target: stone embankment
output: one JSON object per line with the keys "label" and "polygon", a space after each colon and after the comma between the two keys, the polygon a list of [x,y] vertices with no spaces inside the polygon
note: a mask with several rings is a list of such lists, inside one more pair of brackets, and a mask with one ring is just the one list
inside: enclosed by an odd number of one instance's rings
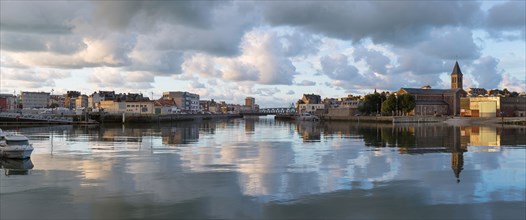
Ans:
{"label": "stone embankment", "polygon": [[359,121],[370,122],[393,123],[427,123],[442,122],[448,118],[443,117],[425,116],[322,116],[320,119],[330,121],[354,121],[361,122]]}
{"label": "stone embankment", "polygon": [[[24,124],[88,124],[111,123],[149,123],[170,122],[183,121],[202,120],[226,118],[237,118],[242,116],[238,114],[173,114],[167,115],[123,114],[92,114],[87,117],[83,115],[76,115],[46,116],[35,114],[26,114],[22,115],[18,114],[15,116],[11,117],[12,115],[7,116],[7,115],[0,114],[0,124],[8,125],[9,124],[19,125]],[[62,120],[53,120],[58,117]]]}
{"label": "stone embankment", "polygon": [[443,122],[452,125],[459,126],[482,125],[499,125],[503,124],[508,125],[513,125],[526,126],[526,117],[510,117],[472,118],[468,117],[432,116],[320,116],[321,120],[328,121],[350,121],[359,122],[392,123],[396,124],[401,123],[438,123]]}

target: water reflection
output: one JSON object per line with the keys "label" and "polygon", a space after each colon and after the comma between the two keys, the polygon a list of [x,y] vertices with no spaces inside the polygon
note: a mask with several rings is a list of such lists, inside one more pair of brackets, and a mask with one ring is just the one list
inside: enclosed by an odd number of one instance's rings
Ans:
{"label": "water reflection", "polygon": [[314,141],[320,141],[321,139],[321,129],[318,123],[319,122],[303,121],[299,121],[296,125],[296,129],[298,133],[302,138],[305,142]]}
{"label": "water reflection", "polygon": [[[335,123],[305,123],[283,122],[265,118],[246,118],[221,121],[208,121],[144,125],[104,125],[99,128],[73,127],[65,129],[19,130],[35,138],[36,149],[32,158],[38,166],[24,178],[2,178],[2,202],[3,218],[40,217],[31,213],[16,213],[13,208],[19,203],[51,210],[42,216],[60,218],[51,211],[67,209],[72,211],[67,216],[81,216],[93,218],[219,218],[234,219],[261,218],[424,218],[431,213],[438,218],[497,218],[524,217],[524,212],[520,209],[505,213],[498,210],[520,207],[526,202],[525,186],[526,180],[525,163],[526,129],[502,127],[454,127],[443,124],[407,124],[399,125],[333,122]],[[58,205],[33,203],[37,198],[52,198]],[[54,155],[49,154],[51,145],[55,148]],[[453,217],[447,215],[452,209],[456,212]],[[49,191],[61,193],[52,196]]]}
{"label": "water reflection", "polygon": [[30,170],[33,169],[34,166],[30,158],[24,159],[18,159],[0,158],[0,165],[3,170],[4,170],[4,174],[5,176],[16,175],[28,175]]}

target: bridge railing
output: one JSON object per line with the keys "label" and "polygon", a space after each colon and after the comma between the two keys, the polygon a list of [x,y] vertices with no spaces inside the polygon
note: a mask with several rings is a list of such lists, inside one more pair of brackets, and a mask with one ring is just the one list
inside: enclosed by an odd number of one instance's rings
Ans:
{"label": "bridge railing", "polygon": [[294,112],[296,112],[295,108],[261,108],[263,109],[259,109],[260,114],[261,113],[276,114],[296,113]]}

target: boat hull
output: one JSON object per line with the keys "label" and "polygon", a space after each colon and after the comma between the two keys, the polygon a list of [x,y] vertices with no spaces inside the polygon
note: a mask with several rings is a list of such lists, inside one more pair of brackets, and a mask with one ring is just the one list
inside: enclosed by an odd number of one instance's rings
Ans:
{"label": "boat hull", "polygon": [[17,159],[23,159],[30,158],[33,148],[32,146],[18,146],[14,147],[10,146],[8,147],[0,147],[0,157],[6,158]]}

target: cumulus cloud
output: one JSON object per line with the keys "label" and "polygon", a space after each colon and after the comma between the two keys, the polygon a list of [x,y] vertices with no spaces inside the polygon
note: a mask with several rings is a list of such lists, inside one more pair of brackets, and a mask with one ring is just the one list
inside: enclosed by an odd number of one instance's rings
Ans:
{"label": "cumulus cloud", "polygon": [[305,86],[315,86],[316,84],[316,82],[307,80],[304,80],[298,83],[296,83],[296,85]]}
{"label": "cumulus cloud", "polygon": [[509,74],[504,74],[501,81],[499,85],[500,87],[498,88],[506,88],[510,91],[515,91],[519,92],[524,91],[526,90],[526,80],[523,78],[524,79],[520,79],[516,77],[514,77]]}
{"label": "cumulus cloud", "polygon": [[288,85],[292,84],[294,76],[298,74],[289,57],[286,56],[286,50],[280,42],[280,38],[276,33],[270,32],[264,32],[260,30],[255,30],[245,34],[240,47],[242,52],[239,56],[230,58],[226,57],[212,57],[208,55],[200,54],[195,54],[190,58],[186,59],[182,66],[185,74],[199,74],[204,77],[220,77],[224,80],[241,82],[245,81],[263,84],[283,84]]}
{"label": "cumulus cloud", "polygon": [[254,94],[264,96],[272,96],[277,93],[281,92],[277,87],[274,87],[270,88],[259,88],[254,90],[253,93]]}
{"label": "cumulus cloud", "polygon": [[496,88],[502,80],[502,76],[503,72],[497,68],[499,60],[493,57],[489,56],[485,56],[475,61],[473,65],[473,74],[474,78],[478,83],[479,87],[491,89]]}
{"label": "cumulus cloud", "polygon": [[118,68],[114,68],[106,67],[104,68],[95,68],[94,72],[88,77],[87,82],[93,84],[97,87],[101,89],[120,90],[129,91],[129,89],[137,89],[141,90],[153,88],[154,76],[153,74],[146,72],[135,72],[123,71]]}
{"label": "cumulus cloud", "polygon": [[44,87],[54,87],[56,84],[54,79],[59,79],[71,76],[69,72],[43,69],[39,69],[35,70],[31,69],[22,69],[4,68],[0,68],[2,76],[1,77],[2,84],[10,85],[15,89],[20,89],[27,88],[36,89]]}

